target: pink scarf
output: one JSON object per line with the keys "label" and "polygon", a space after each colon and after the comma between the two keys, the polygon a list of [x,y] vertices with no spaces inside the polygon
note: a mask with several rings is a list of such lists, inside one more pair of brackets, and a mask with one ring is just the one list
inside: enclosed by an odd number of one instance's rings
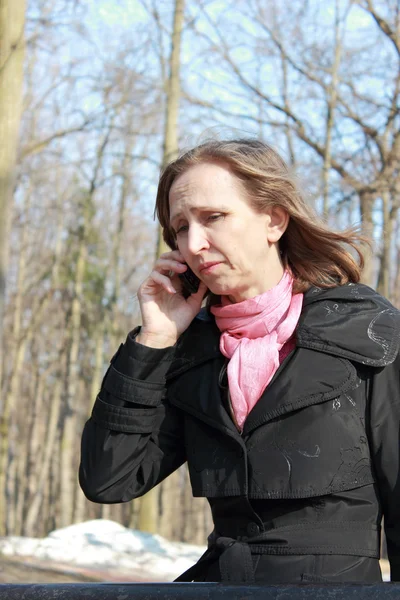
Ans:
{"label": "pink scarf", "polygon": [[222,304],[211,308],[211,312],[215,315],[218,328],[221,332],[220,349],[223,355],[230,359],[227,370],[229,387],[233,410],[238,426],[242,429],[247,416],[263,393],[279,366],[280,351],[293,334],[300,316],[303,300],[303,294],[292,295],[293,276],[286,270],[281,280],[275,287],[256,297],[237,303],[231,303],[226,296],[222,297]]}

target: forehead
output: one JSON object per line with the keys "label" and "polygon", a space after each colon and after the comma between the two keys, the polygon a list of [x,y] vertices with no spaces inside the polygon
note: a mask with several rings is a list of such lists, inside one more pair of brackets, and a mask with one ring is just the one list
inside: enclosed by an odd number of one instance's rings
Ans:
{"label": "forehead", "polygon": [[226,165],[208,162],[191,166],[183,173],[176,178],[171,187],[170,192],[170,197],[174,198],[188,191],[205,191],[219,186],[230,187],[237,185],[238,181],[237,177],[233,175]]}
{"label": "forehead", "polygon": [[231,197],[233,192],[237,195],[244,196],[243,191],[240,185],[240,181],[229,169],[226,165],[208,162],[191,166],[183,173],[177,177],[170,188],[169,197],[169,202],[171,217],[184,205],[191,204],[195,205],[207,202],[213,205],[220,199],[228,195]]}

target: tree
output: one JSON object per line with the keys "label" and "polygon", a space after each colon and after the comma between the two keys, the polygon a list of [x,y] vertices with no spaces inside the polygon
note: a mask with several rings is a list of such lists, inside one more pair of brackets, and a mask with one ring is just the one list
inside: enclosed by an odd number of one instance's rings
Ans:
{"label": "tree", "polygon": [[[8,262],[8,249],[10,230],[11,208],[15,178],[17,152],[22,104],[22,93],[25,44],[24,32],[25,18],[25,0],[0,0],[0,137],[1,141],[0,150],[0,350],[2,346],[2,336],[5,301],[6,274]],[[2,361],[0,357],[0,392],[2,388]],[[2,432],[0,428],[0,436]]]}
{"label": "tree", "polygon": [[[162,167],[178,155],[178,124],[180,89],[180,51],[184,12],[184,0],[175,0],[173,26],[171,41],[171,47],[169,63],[169,76],[166,85],[166,102]],[[139,518],[139,529],[154,533],[158,531],[158,516],[159,494],[161,494],[161,501],[165,511],[170,496],[176,488],[176,474],[174,479],[172,475],[159,489],[150,490],[141,500]],[[157,257],[168,251],[162,236],[161,227],[158,231]],[[168,516],[164,521],[171,525],[171,520]]]}
{"label": "tree", "polygon": [[[198,33],[209,45],[210,49],[225,66],[231,93],[239,89],[242,95],[241,102],[247,104],[247,115],[237,109],[228,113],[222,103],[215,102],[215,110],[232,117],[235,111],[238,118],[259,123],[259,118],[254,109],[255,99],[259,98],[265,105],[265,123],[274,139],[279,135],[282,140],[289,126],[300,152],[321,165],[324,176],[319,195],[325,198],[325,210],[329,201],[332,209],[349,199],[357,198],[362,228],[367,235],[376,235],[382,227],[374,215],[379,202],[387,196],[390,206],[386,213],[394,220],[398,207],[398,179],[400,155],[399,94],[400,84],[399,51],[399,12],[394,2],[382,1],[378,7],[370,0],[360,1],[358,7],[353,1],[338,15],[341,4],[336,4],[336,26],[326,19],[330,13],[315,3],[272,2],[267,5],[259,0],[254,0],[241,9],[242,21],[225,22],[223,14],[212,18],[204,5],[202,13],[213,33]],[[369,17],[368,36],[358,37],[346,24],[350,18],[359,18],[362,9]],[[377,263],[370,256],[364,271],[364,280],[373,286],[376,281]],[[287,82],[285,97],[278,88],[279,72],[276,66],[284,59]],[[266,57],[263,77],[256,76],[255,60],[260,48]],[[394,243],[391,239],[382,256],[389,256]],[[331,40],[325,34],[326,30],[336,32]],[[371,63],[371,47],[375,49],[375,61]],[[393,228],[387,221],[385,235]],[[237,41],[232,44],[227,43],[232,38]],[[241,53],[236,51],[240,44]]]}
{"label": "tree", "polygon": [[[166,84],[165,111],[165,118],[163,148],[162,167],[177,157],[179,149],[178,144],[178,128],[179,106],[181,85],[180,82],[180,53],[184,14],[184,0],[175,0],[173,27],[171,39],[171,49],[169,63],[169,75]],[[158,239],[157,257],[166,252],[169,251],[162,238],[162,233],[160,228]]]}
{"label": "tree", "polygon": [[[71,523],[73,519],[100,516],[101,508],[84,501],[78,491],[77,473],[79,438],[105,365],[102,350],[109,357],[121,330],[128,331],[137,320],[137,308],[132,302],[137,286],[137,273],[144,269],[150,257],[151,221],[132,207],[137,197],[130,180],[135,169],[140,173],[139,183],[145,190],[154,168],[154,142],[160,123],[152,104],[156,88],[152,76],[147,79],[135,67],[140,64],[131,48],[118,41],[118,48],[93,66],[93,47],[87,54],[81,44],[79,57],[63,53],[63,48],[84,33],[82,44],[91,44],[81,10],[77,15],[69,3],[43,4],[34,0],[29,5],[26,28],[29,52],[25,70],[24,107],[11,234],[7,307],[5,318],[4,354],[7,358],[2,397],[3,407],[0,457],[1,503],[9,534],[43,535],[52,528]],[[113,516],[128,523],[132,515],[131,507],[112,507]],[[106,138],[107,142],[100,163],[96,152]],[[107,235],[110,225],[115,223],[116,235]],[[143,57],[147,49],[141,46],[137,51]],[[124,182],[119,195],[118,177]],[[121,61],[126,63],[129,68],[121,69]],[[121,131],[127,139],[121,144]]]}

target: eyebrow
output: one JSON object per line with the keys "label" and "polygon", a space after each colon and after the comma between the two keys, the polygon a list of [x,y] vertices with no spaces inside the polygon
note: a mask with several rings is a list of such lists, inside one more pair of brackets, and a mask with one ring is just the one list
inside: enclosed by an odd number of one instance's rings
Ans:
{"label": "eyebrow", "polygon": [[[229,211],[229,207],[227,206],[223,206],[221,205],[217,207],[213,206],[205,205],[204,206],[200,206],[192,207],[190,210],[191,213],[199,212],[204,211],[220,212]],[[171,225],[173,221],[182,216],[182,211],[181,211],[171,216],[170,217],[170,225]]]}

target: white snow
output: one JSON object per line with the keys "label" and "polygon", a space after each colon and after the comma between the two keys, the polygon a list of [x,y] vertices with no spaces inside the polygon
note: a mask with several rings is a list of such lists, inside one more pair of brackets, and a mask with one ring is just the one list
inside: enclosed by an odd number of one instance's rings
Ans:
{"label": "white snow", "polygon": [[110,571],[114,570],[120,573],[141,573],[143,580],[171,581],[195,563],[205,550],[205,547],[168,541],[160,536],[129,529],[113,521],[99,519],[73,525],[52,532],[44,539],[20,537],[0,538],[0,553],[9,556],[28,557],[93,569]]}

